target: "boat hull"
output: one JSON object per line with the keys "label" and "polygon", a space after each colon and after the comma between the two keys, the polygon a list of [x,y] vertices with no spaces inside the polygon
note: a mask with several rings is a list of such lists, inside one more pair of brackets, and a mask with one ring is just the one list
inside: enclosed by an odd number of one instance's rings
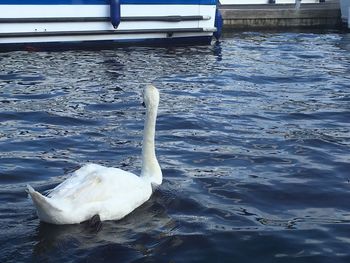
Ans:
{"label": "boat hull", "polygon": [[[101,0],[73,1],[68,5],[69,0],[60,0],[64,4],[50,4],[45,0],[36,0],[38,4],[33,4],[35,0],[22,1],[32,4],[9,4],[4,0],[0,0],[0,50],[37,45],[44,46],[63,45],[67,46],[77,43],[90,45],[101,44],[113,45],[142,44],[148,45],[152,43],[169,45],[181,43],[181,39],[188,43],[208,43],[216,30],[214,26],[215,21],[216,1],[208,0],[190,0],[183,4],[183,0],[178,0],[180,5],[174,0],[169,4],[165,4],[166,0],[149,0],[148,2],[154,4],[147,4],[147,0],[138,0],[133,4],[124,4],[118,1],[120,12],[120,17],[116,27],[111,16],[113,7],[109,3]],[[123,0],[127,3],[133,0]],[[81,4],[73,4],[77,1]]]}

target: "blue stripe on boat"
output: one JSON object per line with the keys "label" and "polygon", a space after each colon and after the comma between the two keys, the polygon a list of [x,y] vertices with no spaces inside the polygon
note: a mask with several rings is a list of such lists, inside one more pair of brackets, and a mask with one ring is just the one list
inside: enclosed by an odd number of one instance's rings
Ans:
{"label": "blue stripe on boat", "polygon": [[[109,4],[109,0],[0,0],[0,4],[13,5],[105,5]],[[218,0],[121,0],[121,4],[169,4],[190,5],[215,5]]]}

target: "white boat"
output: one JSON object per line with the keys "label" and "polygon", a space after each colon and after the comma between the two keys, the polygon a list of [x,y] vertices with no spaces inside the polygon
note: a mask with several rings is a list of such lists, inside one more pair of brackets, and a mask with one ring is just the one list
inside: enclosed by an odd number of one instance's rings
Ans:
{"label": "white boat", "polygon": [[350,0],[340,0],[341,14],[341,16],[343,24],[347,25],[347,26],[350,30],[350,19],[349,15],[350,11]]}
{"label": "white boat", "polygon": [[219,12],[217,10],[217,0],[0,0],[0,51],[36,47],[53,47],[58,48],[73,44],[95,47],[100,45],[107,46],[114,46],[136,44],[190,44],[199,43],[208,44],[212,39],[213,35],[219,36],[221,29]]}

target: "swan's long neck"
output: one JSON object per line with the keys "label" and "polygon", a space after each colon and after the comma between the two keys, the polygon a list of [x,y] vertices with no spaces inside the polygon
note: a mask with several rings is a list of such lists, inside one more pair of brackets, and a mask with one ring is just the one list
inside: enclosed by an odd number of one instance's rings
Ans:
{"label": "swan's long neck", "polygon": [[162,182],[162,173],[158,162],[156,157],[155,150],[155,131],[157,112],[158,105],[150,105],[147,109],[144,129],[142,151],[142,165],[141,176],[148,180],[155,185],[160,185]]}

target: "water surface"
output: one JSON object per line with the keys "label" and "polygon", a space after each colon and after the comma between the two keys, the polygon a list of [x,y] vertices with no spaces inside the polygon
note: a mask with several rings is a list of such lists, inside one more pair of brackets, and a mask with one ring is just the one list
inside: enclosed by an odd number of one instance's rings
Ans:
{"label": "water surface", "polygon": [[[133,48],[93,51],[36,52],[19,52],[0,53],[0,262],[257,262],[350,262],[350,34],[330,31],[326,32],[286,32],[230,33],[219,43],[208,46],[165,48]],[[142,89],[149,82],[160,88],[161,98],[157,127],[157,152],[164,176],[164,182],[148,202],[121,221],[104,222],[102,230],[96,234],[84,225],[56,226],[39,223],[30,200],[23,190],[28,183],[42,192],[55,186],[81,165],[91,162],[125,169],[136,173],[140,172],[140,158],[144,111],[142,105]]]}

